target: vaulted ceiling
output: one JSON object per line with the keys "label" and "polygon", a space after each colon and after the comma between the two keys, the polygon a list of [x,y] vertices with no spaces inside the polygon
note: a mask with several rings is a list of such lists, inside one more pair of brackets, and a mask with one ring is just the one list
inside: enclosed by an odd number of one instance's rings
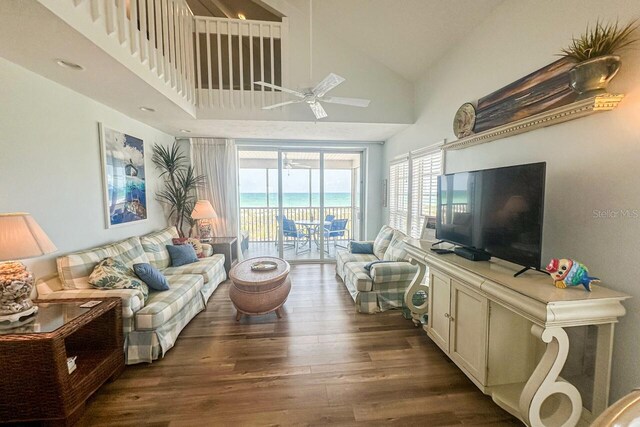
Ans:
{"label": "vaulted ceiling", "polygon": [[[409,81],[415,81],[436,61],[450,48],[467,35],[504,0],[312,0],[314,32],[327,32],[391,69]],[[301,9],[308,9],[309,0],[187,0],[194,14],[198,15],[236,18],[240,13],[248,19],[279,21],[283,13],[275,9],[286,1]]]}
{"label": "vaulted ceiling", "polygon": [[466,36],[504,0],[314,0],[313,5],[314,28],[322,28],[341,40],[395,71],[409,81],[415,81],[436,61],[449,49]]}

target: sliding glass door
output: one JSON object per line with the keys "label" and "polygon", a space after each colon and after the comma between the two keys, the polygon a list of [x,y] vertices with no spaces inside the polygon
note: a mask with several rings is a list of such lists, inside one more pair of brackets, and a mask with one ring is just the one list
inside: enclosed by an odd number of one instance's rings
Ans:
{"label": "sliding glass door", "polygon": [[362,181],[360,177],[361,159],[362,153],[326,152],[323,159],[324,169],[322,190],[323,194],[324,217],[326,221],[323,233],[324,237],[323,248],[324,259],[335,259],[336,251],[347,249],[349,240],[361,240],[361,224],[360,217],[361,213]]}
{"label": "sliding glass door", "polygon": [[282,217],[277,219],[282,221],[283,253],[283,258],[291,261],[304,260],[316,260],[320,259],[318,250],[321,224],[320,219],[320,162],[321,154],[317,152],[310,152],[282,151],[280,156],[282,177],[281,206]]}
{"label": "sliding glass door", "polygon": [[362,230],[362,153],[332,150],[272,148],[268,150],[262,149],[239,148],[240,224],[248,243],[245,247],[245,257],[266,256],[278,256],[293,262],[334,261],[336,252],[348,247],[348,241],[360,239]]}

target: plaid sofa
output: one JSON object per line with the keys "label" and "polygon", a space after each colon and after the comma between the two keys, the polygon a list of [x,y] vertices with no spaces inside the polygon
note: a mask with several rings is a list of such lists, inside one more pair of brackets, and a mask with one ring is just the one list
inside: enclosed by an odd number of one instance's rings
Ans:
{"label": "plaid sofa", "polygon": [[[417,273],[418,267],[408,262],[408,254],[403,248],[402,240],[407,237],[404,233],[387,226],[383,226],[375,240],[370,242],[373,246],[373,254],[357,254],[351,253],[351,244],[347,251],[338,251],[336,255],[336,273],[343,281],[356,304],[356,311],[363,313],[375,313],[392,309],[405,307],[404,298],[405,291]],[[368,272],[365,268],[366,264],[377,261],[388,261],[383,263],[373,264]]]}
{"label": "plaid sofa", "polygon": [[[225,255],[217,254],[213,255],[210,244],[205,246],[206,257],[197,262],[179,267],[170,267],[170,257],[165,245],[172,245],[172,239],[179,236],[174,226],[139,237],[132,237],[123,241],[91,249],[62,256],[57,259],[57,267],[58,273],[39,280],[37,286],[38,298],[42,300],[51,300],[73,298],[93,298],[113,296],[122,298],[126,364],[133,364],[152,361],[162,357],[173,347],[179,334],[192,318],[204,309],[209,299],[220,283],[227,279],[224,267]],[[122,289],[104,290],[92,288],[87,281],[96,264],[106,257],[115,257],[131,268],[133,264],[143,262],[150,263],[160,269],[167,278],[171,289],[167,291],[157,292],[151,291],[146,301],[141,291],[134,289]]]}

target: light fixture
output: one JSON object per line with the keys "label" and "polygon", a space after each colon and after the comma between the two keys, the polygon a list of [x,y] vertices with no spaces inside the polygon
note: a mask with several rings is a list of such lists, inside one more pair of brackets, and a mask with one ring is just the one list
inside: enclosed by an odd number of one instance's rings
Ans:
{"label": "light fixture", "polygon": [[238,13],[238,19],[242,20],[246,20],[246,16],[242,13]]}
{"label": "light fixture", "polygon": [[191,133],[191,130],[187,129],[180,129],[180,132],[185,133]]}
{"label": "light fixture", "polygon": [[197,221],[199,225],[199,236],[201,240],[205,242],[212,238],[212,227],[211,220],[218,217],[210,201],[206,200],[198,200],[191,214],[191,218]]}
{"label": "light fixture", "polygon": [[33,274],[21,263],[14,260],[38,257],[58,250],[33,218],[27,213],[0,213],[0,261],[10,261],[8,262],[0,262],[0,299],[3,303],[0,307],[0,321],[15,322],[26,316],[36,312],[37,308],[30,299],[34,281]]}
{"label": "light fixture", "polygon": [[140,106],[139,108],[141,111],[148,112],[155,112],[156,110],[152,108],[144,106]]}
{"label": "light fixture", "polygon": [[84,67],[76,63],[61,59],[57,59],[56,62],[59,66],[77,71],[80,71],[84,70]]}

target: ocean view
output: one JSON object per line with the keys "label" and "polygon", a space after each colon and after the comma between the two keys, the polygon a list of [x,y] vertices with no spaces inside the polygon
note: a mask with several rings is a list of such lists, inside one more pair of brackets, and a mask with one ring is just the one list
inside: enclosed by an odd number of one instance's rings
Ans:
{"label": "ocean view", "polygon": [[[267,193],[240,193],[240,207],[267,207]],[[283,193],[283,207],[309,207],[309,193]],[[344,207],[351,206],[351,193],[325,193],[325,206],[330,207]],[[274,207],[278,206],[278,193],[269,193],[269,206]],[[319,207],[320,202],[320,193],[313,193],[311,196],[311,206]]]}

